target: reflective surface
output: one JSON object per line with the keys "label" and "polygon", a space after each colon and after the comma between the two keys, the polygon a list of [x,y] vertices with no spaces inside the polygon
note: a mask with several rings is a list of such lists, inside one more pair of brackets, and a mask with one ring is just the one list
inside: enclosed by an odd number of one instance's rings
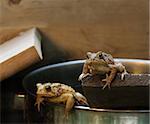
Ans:
{"label": "reflective surface", "polygon": [[55,106],[54,109],[54,123],[57,124],[149,124],[149,117],[148,113],[139,113],[135,112],[131,113],[125,112],[106,112],[90,111],[78,110],[76,109],[71,112],[68,118],[69,119],[64,119],[62,115],[63,111],[64,113],[64,108],[61,106]]}

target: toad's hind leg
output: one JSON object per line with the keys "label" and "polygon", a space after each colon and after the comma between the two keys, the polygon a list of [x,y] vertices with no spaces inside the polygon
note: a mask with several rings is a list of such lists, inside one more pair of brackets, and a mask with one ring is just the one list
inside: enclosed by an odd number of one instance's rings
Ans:
{"label": "toad's hind leg", "polygon": [[65,117],[68,118],[68,112],[73,108],[75,101],[74,97],[71,93],[68,97],[68,98],[66,102],[65,113]]}
{"label": "toad's hind leg", "polygon": [[107,85],[110,90],[111,81],[112,82],[115,77],[117,73],[117,69],[116,68],[112,68],[109,76],[107,75],[109,74],[106,74],[106,78],[101,81],[105,81],[106,82],[104,86],[103,87],[104,90]]}

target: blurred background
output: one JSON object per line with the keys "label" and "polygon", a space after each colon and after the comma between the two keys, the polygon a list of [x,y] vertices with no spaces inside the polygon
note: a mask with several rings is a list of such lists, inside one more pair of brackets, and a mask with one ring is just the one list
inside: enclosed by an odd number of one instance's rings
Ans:
{"label": "blurred background", "polygon": [[[101,50],[110,53],[115,57],[124,58],[130,58],[149,59],[149,8],[148,0],[0,0],[0,11],[1,15],[0,20],[0,43],[2,43],[8,39],[12,38],[14,36],[19,32],[25,29],[28,29],[32,27],[37,27],[46,38],[42,42],[43,46],[44,58],[47,59],[51,59],[51,57],[60,57],[60,54],[67,57],[69,59],[84,59],[86,51],[97,51]],[[53,53],[54,49],[60,52]]]}
{"label": "blurred background", "polygon": [[[32,27],[37,27],[40,32],[42,36],[42,50],[44,59],[36,64],[33,65],[28,68],[1,82],[1,100],[2,122],[9,122],[15,121],[16,117],[12,108],[12,104],[14,104],[14,93],[20,93],[24,92],[22,85],[22,81],[23,77],[31,71],[42,66],[66,61],[80,59],[85,59],[86,51],[96,52],[100,50],[104,51],[111,54],[116,58],[148,59],[149,59],[149,0],[0,0],[0,44],[1,44],[17,35],[19,32],[24,31]],[[7,102],[9,98],[10,102]],[[19,114],[21,117],[24,117]]]}

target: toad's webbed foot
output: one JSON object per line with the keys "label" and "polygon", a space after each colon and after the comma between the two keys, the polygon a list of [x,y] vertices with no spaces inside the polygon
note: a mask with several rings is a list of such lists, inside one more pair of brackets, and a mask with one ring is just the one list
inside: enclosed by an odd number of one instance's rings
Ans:
{"label": "toad's webbed foot", "polygon": [[93,75],[89,73],[83,74],[83,73],[79,76],[78,80],[81,81],[85,78],[89,76],[91,76]]}
{"label": "toad's webbed foot", "polygon": [[103,88],[104,90],[107,85],[110,90],[111,81],[112,82],[115,77],[117,73],[117,69],[116,68],[112,68],[109,76],[107,75],[109,74],[106,74],[106,78],[101,81],[105,81],[107,83],[103,86],[102,90]]}
{"label": "toad's webbed foot", "polygon": [[106,74],[106,78],[102,80],[102,81],[106,82],[102,89],[105,89],[108,85],[109,90],[111,88],[110,85],[111,85],[111,81],[108,75],[109,74]]}
{"label": "toad's webbed foot", "polygon": [[121,73],[121,80],[124,80],[125,75],[128,74],[126,70],[125,71]]}

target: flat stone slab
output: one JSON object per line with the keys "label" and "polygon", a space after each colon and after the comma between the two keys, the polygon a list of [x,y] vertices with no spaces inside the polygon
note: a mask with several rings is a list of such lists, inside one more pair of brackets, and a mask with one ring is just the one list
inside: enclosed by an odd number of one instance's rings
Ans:
{"label": "flat stone slab", "polygon": [[[115,87],[130,86],[149,86],[150,84],[150,74],[126,74],[124,80],[121,80],[121,75],[119,74],[117,74],[116,78],[112,81],[111,86],[111,87]],[[82,86],[89,87],[103,87],[105,83],[106,82],[102,82],[102,78],[103,79],[106,77],[103,75],[94,75],[96,76],[91,76],[85,77],[82,81]]]}
{"label": "flat stone slab", "polygon": [[96,75],[91,77],[87,77],[82,80],[82,87],[84,94],[87,99],[90,106],[91,107],[95,108],[114,109],[126,109],[130,110],[135,109],[140,110],[149,109],[149,93],[150,75],[148,74],[129,74],[125,75],[125,80],[121,80],[120,77],[122,75],[118,74],[117,74],[116,78],[113,80],[110,90],[107,86],[105,89],[102,89],[105,83],[105,82],[100,81],[105,78],[105,75],[101,76],[100,75]]}

